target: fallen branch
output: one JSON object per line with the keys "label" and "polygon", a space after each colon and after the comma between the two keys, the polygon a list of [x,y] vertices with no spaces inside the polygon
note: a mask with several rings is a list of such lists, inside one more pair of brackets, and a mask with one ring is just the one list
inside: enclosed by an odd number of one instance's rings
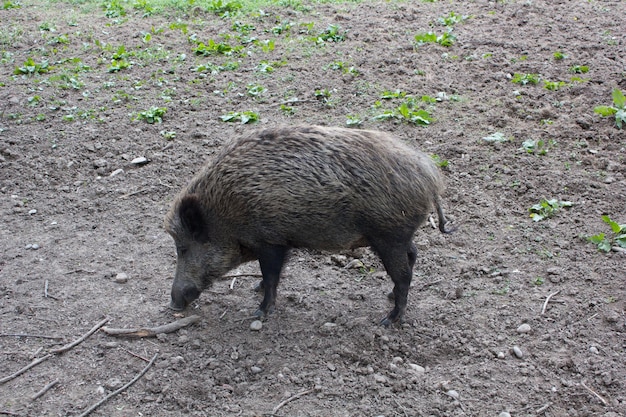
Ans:
{"label": "fallen branch", "polygon": [[548,295],[543,305],[540,315],[543,315],[545,312],[547,308],[547,306],[551,298],[556,295],[560,293],[560,290],[558,290]]}
{"label": "fallen branch", "polygon": [[112,392],[108,395],[90,407],[78,417],[84,417],[90,414],[105,402],[116,395],[122,392],[131,386],[141,378],[150,368],[154,363],[159,354],[155,354],[145,368],[130,381],[126,384],[117,390]]}
{"label": "fallen branch", "polygon": [[106,318],[94,326],[91,330],[82,336],[78,339],[60,348],[54,349],[49,352],[55,354],[63,353],[71,349],[77,345],[81,343],[90,336],[103,326],[109,321],[109,318]]}
{"label": "fallen branch", "polygon": [[166,333],[170,333],[194,323],[200,320],[200,316],[193,315],[174,322],[151,328],[118,329],[114,328],[105,327],[102,329],[106,334],[114,336],[137,337],[153,337],[159,334]]}
{"label": "fallen branch", "polygon": [[11,333],[3,333],[5,334],[0,334],[0,337],[16,337],[35,338],[50,339],[59,340],[64,338],[60,336],[39,335],[37,334]]}
{"label": "fallen branch", "polygon": [[278,411],[281,408],[290,402],[291,402],[302,397],[303,396],[315,391],[315,389],[311,389],[304,391],[294,395],[293,396],[288,398],[280,403],[273,409],[272,414],[273,415],[275,415]]}
{"label": "fallen branch", "polygon": [[581,381],[581,385],[585,388],[597,398],[606,406],[608,405],[607,401],[601,396],[593,390],[586,385],[583,381]]}
{"label": "fallen branch", "polygon": [[535,411],[536,414],[540,414],[546,411],[551,405],[551,403],[547,403]]}
{"label": "fallen branch", "polygon": [[0,410],[0,415],[17,416],[21,416],[21,414],[16,413],[8,411],[2,410]]}
{"label": "fallen branch", "polygon": [[33,401],[44,395],[45,393],[56,385],[61,381],[57,379],[52,382],[48,384],[43,388],[32,396],[31,397],[31,401]]}
{"label": "fallen branch", "polygon": [[24,367],[12,374],[8,376],[1,379],[0,380],[0,384],[3,384],[17,377],[25,372],[31,368],[43,362],[53,356],[50,354],[48,354],[43,357],[36,360],[35,360],[28,365]]}

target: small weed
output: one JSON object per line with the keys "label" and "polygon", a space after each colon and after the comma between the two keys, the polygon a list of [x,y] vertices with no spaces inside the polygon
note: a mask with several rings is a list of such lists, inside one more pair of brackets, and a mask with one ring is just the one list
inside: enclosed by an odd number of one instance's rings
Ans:
{"label": "small weed", "polygon": [[558,61],[562,60],[568,57],[568,56],[561,51],[557,51],[553,53],[553,55],[554,59]]}
{"label": "small weed", "polygon": [[586,238],[589,242],[595,244],[600,251],[609,252],[613,246],[617,246],[621,248],[626,248],[626,224],[620,224],[610,219],[609,215],[603,215],[602,220],[610,226],[612,231],[612,234],[608,236],[604,233],[600,233]]}
{"label": "small weed", "polygon": [[136,0],[133,4],[133,8],[136,10],[143,10],[142,18],[143,17],[147,17],[153,14],[154,10],[152,6],[151,1],[147,0]]}
{"label": "small weed", "polygon": [[241,45],[233,47],[227,44],[223,43],[216,43],[214,40],[210,39],[206,44],[202,42],[198,42],[195,48],[192,48],[192,51],[197,55],[207,56],[212,55],[225,55],[229,56],[235,53],[239,52],[244,48]]}
{"label": "small weed", "polygon": [[408,94],[405,92],[403,92],[399,90],[392,91],[386,90],[381,93],[380,98],[385,99],[403,98]]}
{"label": "small weed", "polygon": [[285,114],[289,116],[290,116],[296,113],[293,107],[285,104],[281,104],[280,106],[280,110]]}
{"label": "small weed", "polygon": [[49,65],[48,61],[45,60],[40,63],[36,63],[32,58],[28,58],[21,67],[15,68],[14,73],[16,75],[28,75],[30,76],[36,74],[41,74],[49,72],[53,67]]}
{"label": "small weed", "polygon": [[533,84],[538,84],[541,78],[539,74],[533,74],[531,73],[527,74],[515,73],[512,78],[511,81],[518,84],[522,85]]}
{"label": "small weed", "polygon": [[316,36],[312,39],[318,44],[322,44],[326,42],[341,42],[345,40],[345,32],[341,33],[341,27],[338,25],[329,25],[325,30],[321,32]]}
{"label": "small weed", "polygon": [[163,130],[159,132],[166,140],[171,140],[175,139],[176,135],[176,132],[174,131],[167,131]]}
{"label": "small weed", "polygon": [[533,280],[533,284],[537,286],[543,285],[545,281],[543,277],[539,277],[539,276]]}
{"label": "small weed", "polygon": [[495,132],[491,134],[482,138],[483,141],[490,143],[501,143],[505,142],[509,140],[503,133],[499,132]]}
{"label": "small weed", "polygon": [[123,7],[118,0],[110,0],[112,1],[105,2],[102,6],[106,17],[114,19],[121,17],[126,16],[126,11]]}
{"label": "small weed", "polygon": [[[382,120],[399,119],[417,125],[426,126],[430,124],[433,120],[429,112],[418,107],[418,101],[413,97],[406,97],[406,100],[393,110],[385,110],[372,118],[375,120]],[[376,108],[380,108],[383,104],[377,101],[374,106]]]}
{"label": "small weed", "polygon": [[241,124],[245,124],[254,123],[258,121],[260,117],[258,113],[250,111],[239,112],[235,112],[231,111],[224,115],[220,116],[220,119],[225,122],[240,122]]}
{"label": "small weed", "polygon": [[531,139],[522,142],[522,147],[527,153],[532,154],[543,156],[547,154],[550,148],[552,148],[557,142],[550,138],[547,142],[542,139],[537,140]]}
{"label": "small weed", "polygon": [[122,70],[128,68],[132,66],[132,64],[124,59],[113,59],[107,70],[112,73],[121,71]]}
{"label": "small weed", "polygon": [[449,161],[445,159],[442,159],[439,155],[435,154],[433,154],[432,153],[431,158],[435,163],[438,166],[442,168],[445,168],[449,166]]}
{"label": "small weed", "polygon": [[5,0],[3,3],[2,9],[5,10],[20,8],[21,8],[21,4],[18,2],[17,1]]}
{"label": "small weed", "polygon": [[143,120],[149,124],[160,123],[162,122],[162,119],[165,114],[167,110],[166,108],[153,106],[149,109],[141,112],[135,117],[139,120]]}
{"label": "small weed", "polygon": [[542,199],[539,203],[532,206],[527,210],[530,212],[530,217],[536,222],[540,221],[546,218],[552,217],[559,209],[563,208],[567,208],[571,207],[573,203],[569,201],[560,201],[556,199],[549,199],[551,200]]}
{"label": "small weed", "polygon": [[598,106],[594,108],[594,112],[604,117],[609,117],[615,115],[615,120],[616,126],[620,129],[622,129],[622,123],[626,122],[626,98],[620,89],[615,88],[612,92],[613,106]]}
{"label": "small weed", "polygon": [[264,94],[267,90],[267,88],[261,85],[255,84],[248,84],[247,87],[247,93],[249,96],[257,98]]}
{"label": "small weed", "polygon": [[416,42],[416,46],[418,47],[426,43],[437,43],[442,46],[447,47],[451,46],[456,40],[456,36],[452,34],[451,30],[447,31],[440,35],[438,35],[431,31],[424,33],[417,34],[414,38]]}
{"label": "small weed", "polygon": [[446,16],[437,18],[437,23],[444,26],[453,26],[454,24],[462,22],[470,18],[472,16],[464,15],[460,15],[453,12],[451,12]]}
{"label": "small weed", "polygon": [[36,95],[27,98],[28,105],[31,107],[35,107],[38,106],[42,99],[41,96]]}
{"label": "small weed", "polygon": [[589,71],[589,67],[584,65],[575,65],[571,67],[570,66],[569,70],[571,73],[580,74],[584,74],[588,72]]}
{"label": "small weed", "polygon": [[314,95],[316,99],[320,101],[325,105],[329,107],[334,107],[335,103],[336,105],[336,100],[332,99],[332,92],[328,89],[318,89],[314,91]]}
{"label": "small weed", "polygon": [[350,115],[346,117],[346,125],[350,127],[355,127],[359,126],[363,123],[363,119],[360,116],[356,115]]}
{"label": "small weed", "polygon": [[219,16],[224,18],[229,17],[236,15],[239,10],[243,7],[241,3],[236,1],[231,1],[233,2],[219,0],[215,0],[208,5],[206,10]]}
{"label": "small weed", "polygon": [[560,89],[562,87],[567,85],[567,83],[563,81],[550,81],[544,80],[544,88],[551,91],[556,91]]}

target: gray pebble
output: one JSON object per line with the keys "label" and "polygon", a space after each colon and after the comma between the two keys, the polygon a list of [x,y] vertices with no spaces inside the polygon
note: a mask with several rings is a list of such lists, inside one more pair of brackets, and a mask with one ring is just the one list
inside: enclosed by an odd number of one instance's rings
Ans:
{"label": "gray pebble", "polygon": [[329,322],[325,322],[323,326],[324,328],[328,328],[328,329],[336,327],[338,325],[335,323]]}
{"label": "gray pebble", "polygon": [[118,273],[113,280],[116,283],[126,283],[128,280],[128,275],[125,273]]}
{"label": "gray pebble", "polygon": [[33,209],[29,210],[28,214],[31,215],[33,215],[37,213],[37,210],[36,209]]}
{"label": "gray pebble", "polygon": [[111,177],[113,177],[124,172],[124,170],[120,168],[115,170],[108,175]]}
{"label": "gray pebble", "polygon": [[118,378],[111,378],[104,383],[104,387],[109,390],[114,390],[122,386],[122,381]]}
{"label": "gray pebble", "polygon": [[33,250],[37,250],[41,247],[36,243],[35,243],[31,245],[31,249]]}
{"label": "gray pebble", "polygon": [[521,349],[517,346],[513,346],[513,352],[516,357],[520,359],[523,357],[523,353]]}
{"label": "gray pebble", "polygon": [[409,365],[411,369],[412,370],[419,375],[423,375],[425,372],[425,368],[421,366],[416,364],[410,363]]}
{"label": "gray pebble", "polygon": [[459,393],[457,391],[453,390],[448,390],[446,394],[452,398],[456,400],[458,400],[460,397]]}
{"label": "gray pebble", "polygon": [[591,346],[589,349],[590,352],[594,354],[598,354],[599,352],[599,351],[596,346]]}
{"label": "gray pebble", "polygon": [[252,366],[250,369],[253,374],[257,374],[261,372],[262,372],[262,368],[261,368],[257,366]]}
{"label": "gray pebble", "polygon": [[529,324],[525,323],[524,323],[517,328],[517,332],[521,334],[525,334],[530,332],[531,331],[531,327]]}
{"label": "gray pebble", "polygon": [[254,320],[250,325],[250,329],[254,331],[258,331],[262,329],[262,325],[263,327],[262,321],[258,320]]}
{"label": "gray pebble", "polygon": [[131,164],[136,165],[138,166],[147,164],[149,161],[147,158],[143,157],[136,157],[138,158],[134,158],[131,162]]}
{"label": "gray pebble", "polygon": [[511,414],[507,412],[502,412],[497,416],[500,417],[511,417]]}
{"label": "gray pebble", "polygon": [[497,358],[500,359],[504,359],[505,357],[505,353],[501,351],[497,352]]}
{"label": "gray pebble", "polygon": [[347,269],[359,269],[364,267],[364,266],[363,262],[358,259],[354,259],[348,263],[345,267]]}
{"label": "gray pebble", "polygon": [[345,255],[335,254],[334,254],[330,256],[330,258],[331,262],[338,266],[342,267],[346,265],[347,261],[347,257]]}

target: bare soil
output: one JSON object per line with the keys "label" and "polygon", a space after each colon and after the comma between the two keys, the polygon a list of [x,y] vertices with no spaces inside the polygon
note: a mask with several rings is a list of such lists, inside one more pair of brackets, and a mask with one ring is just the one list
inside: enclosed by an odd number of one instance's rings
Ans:
{"label": "bare soil", "polygon": [[[156,362],[138,382],[104,403],[93,416],[505,416],[626,416],[625,254],[619,251],[601,252],[583,236],[611,232],[602,215],[626,224],[626,133],[592,111],[596,105],[610,105],[614,87],[626,92],[626,1],[370,2],[335,5],[291,2],[234,18],[222,18],[200,7],[143,18],[143,11],[125,3],[126,17],[109,19],[99,4],[55,2],[49,5],[27,0],[19,7],[0,10],[0,353],[0,379],[9,376],[32,361],[77,338],[107,317],[114,328],[155,327],[181,318],[167,308],[176,259],[173,241],[162,229],[163,218],[175,194],[227,138],[256,126],[220,121],[228,111],[258,111],[261,126],[302,123],[345,125],[347,115],[360,115],[362,127],[390,131],[416,147],[447,161],[445,207],[460,229],[445,237],[427,223],[415,237],[419,252],[405,323],[388,329],[377,324],[391,307],[385,295],[392,287],[377,257],[367,249],[339,254],[294,251],[282,276],[276,310],[257,332],[249,328],[261,296],[253,292],[259,273],[257,264],[245,264],[205,293],[183,315],[200,315],[199,323],[155,338],[116,338],[99,331],[65,353],[58,353],[15,378],[0,384],[0,414],[24,416],[76,416],[138,374],[156,353]],[[383,90],[440,98],[434,103],[421,102],[435,119],[428,128],[396,120],[374,120],[376,115],[400,105],[403,99],[380,99]],[[249,35],[275,44],[245,43],[244,54],[197,56],[189,36],[237,45],[233,21],[255,26]],[[447,29],[437,21],[451,12],[472,17],[454,25],[455,42],[448,48],[432,42],[416,47],[414,35],[432,30],[440,36]],[[551,217],[534,223],[527,209],[544,198],[574,203]],[[542,80],[566,82],[557,90],[511,82],[515,74],[540,74]],[[13,75],[29,57],[54,67],[48,73]],[[149,124],[134,117],[153,106],[168,108],[161,123]],[[311,36],[337,24],[345,40],[314,42]],[[239,61],[238,69],[212,73],[192,70],[208,62],[218,65]],[[112,72],[107,69],[122,44],[131,67]],[[268,90],[255,98],[247,93],[247,84],[260,84]],[[481,139],[499,131],[509,141],[491,144]],[[544,141],[543,151],[527,152],[522,143]],[[57,378],[59,383],[35,401],[31,396]],[[328,89],[330,101],[319,100],[313,92]],[[271,74],[259,71],[262,60],[274,65]],[[573,74],[571,66],[588,66],[588,73]],[[146,157],[146,164],[132,164],[136,157]],[[331,66],[341,60],[346,71]]]}

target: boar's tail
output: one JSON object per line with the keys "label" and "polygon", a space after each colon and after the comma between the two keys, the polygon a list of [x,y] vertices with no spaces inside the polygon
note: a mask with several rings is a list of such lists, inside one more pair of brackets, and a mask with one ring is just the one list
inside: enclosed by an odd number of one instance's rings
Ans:
{"label": "boar's tail", "polygon": [[450,225],[448,220],[445,217],[445,215],[441,206],[441,202],[439,196],[436,196],[435,201],[435,206],[437,211],[438,219],[438,227],[441,233],[449,234],[454,232],[458,228],[454,225]]}

